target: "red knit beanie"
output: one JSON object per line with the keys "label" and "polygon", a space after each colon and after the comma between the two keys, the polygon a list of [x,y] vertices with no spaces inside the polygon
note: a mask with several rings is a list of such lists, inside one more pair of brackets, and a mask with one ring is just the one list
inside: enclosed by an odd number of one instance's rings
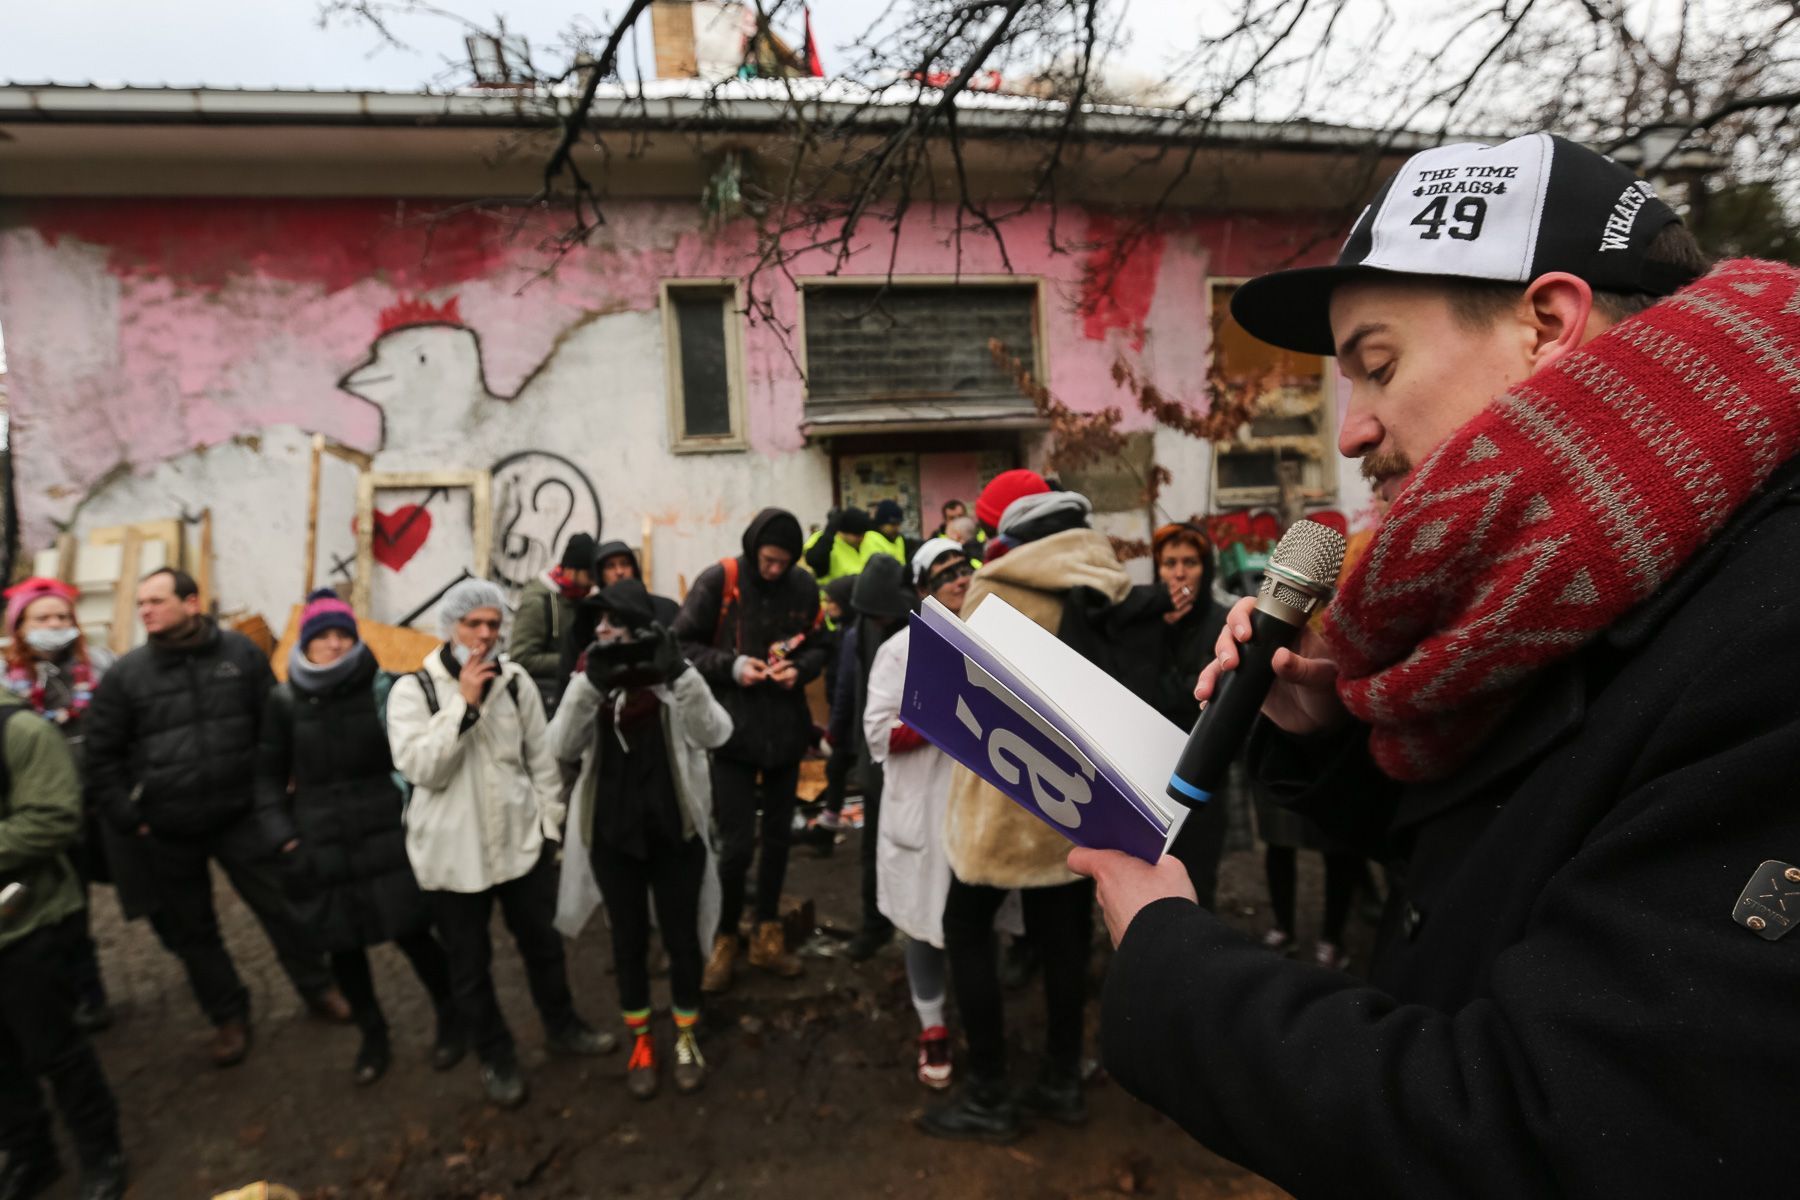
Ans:
{"label": "red knit beanie", "polygon": [[975,506],[976,515],[981,524],[996,530],[1007,507],[1016,500],[1029,495],[1044,494],[1051,490],[1044,478],[1036,472],[1026,469],[1012,469],[995,476],[982,491]]}
{"label": "red knit beanie", "polygon": [[57,597],[69,603],[72,611],[78,595],[75,588],[60,580],[35,575],[5,590],[5,632],[9,635],[15,634],[27,608],[35,601],[47,596]]}

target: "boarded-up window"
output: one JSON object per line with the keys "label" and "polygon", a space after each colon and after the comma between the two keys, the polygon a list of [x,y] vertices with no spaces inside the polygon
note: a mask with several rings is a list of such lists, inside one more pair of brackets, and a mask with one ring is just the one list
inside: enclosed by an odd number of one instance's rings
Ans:
{"label": "boarded-up window", "polygon": [[1018,401],[1028,406],[1011,374],[996,363],[988,343],[995,339],[1006,346],[1009,354],[1036,368],[1037,288],[1030,284],[897,284],[889,285],[808,285],[804,291],[808,406],[884,402]]}
{"label": "boarded-up window", "polygon": [[740,377],[737,301],[735,287],[729,284],[671,282],[664,285],[665,334],[669,341],[668,365],[673,443],[676,449],[734,449],[742,446],[738,381]]}
{"label": "boarded-up window", "polygon": [[1237,283],[1214,282],[1210,294],[1213,323],[1213,353],[1230,383],[1251,385],[1259,389],[1256,413],[1231,439],[1215,443],[1214,501],[1223,508],[1274,504],[1279,498],[1279,473],[1282,462],[1298,464],[1298,484],[1307,503],[1325,502],[1335,498],[1335,452],[1330,400],[1337,377],[1327,357],[1278,349],[1253,337],[1231,317],[1229,305]]}

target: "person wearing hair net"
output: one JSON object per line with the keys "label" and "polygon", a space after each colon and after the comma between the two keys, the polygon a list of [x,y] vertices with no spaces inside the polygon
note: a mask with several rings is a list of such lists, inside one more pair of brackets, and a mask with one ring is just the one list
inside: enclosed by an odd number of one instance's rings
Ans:
{"label": "person wearing hair net", "polygon": [[437,609],[444,643],[418,671],[395,682],[388,700],[387,729],[394,764],[413,788],[405,813],[407,854],[420,887],[424,890],[449,960],[455,1002],[481,1063],[482,1080],[488,1099],[503,1107],[517,1107],[527,1097],[513,1038],[500,1011],[491,975],[490,919],[497,901],[524,961],[531,994],[545,1025],[549,1051],[566,1055],[605,1054],[617,1048],[617,1038],[593,1030],[575,1013],[561,937],[554,927],[558,885],[552,843],[560,839],[564,810],[560,772],[549,747],[543,701],[527,670],[503,656],[508,611],[502,590],[486,580],[466,579],[448,590]]}

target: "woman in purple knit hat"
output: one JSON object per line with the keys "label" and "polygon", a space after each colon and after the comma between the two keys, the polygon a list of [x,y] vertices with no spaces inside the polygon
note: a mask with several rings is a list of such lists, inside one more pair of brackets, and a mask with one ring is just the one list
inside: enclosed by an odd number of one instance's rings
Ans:
{"label": "woman in purple knit hat", "polygon": [[257,778],[258,807],[282,855],[297,909],[330,953],[333,972],[364,1038],[352,1071],[358,1086],[379,1080],[390,1063],[389,1030],[374,991],[366,947],[392,941],[405,954],[430,995],[438,1018],[432,1064],[442,1071],[454,1066],[465,1054],[465,1040],[454,1010],[445,951],[431,932],[429,912],[408,862],[402,820],[404,797],[392,762],[381,712],[388,678],[359,636],[353,610],[333,592],[324,589],[310,595],[301,617],[301,631],[288,663],[288,680],[271,691],[262,723]]}

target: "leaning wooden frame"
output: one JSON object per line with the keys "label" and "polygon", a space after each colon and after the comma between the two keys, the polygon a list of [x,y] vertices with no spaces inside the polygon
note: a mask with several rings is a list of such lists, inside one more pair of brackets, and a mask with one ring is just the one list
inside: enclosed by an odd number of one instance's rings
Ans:
{"label": "leaning wooden frame", "polygon": [[356,526],[357,548],[356,570],[353,588],[353,606],[359,614],[371,614],[371,591],[374,572],[375,497],[377,492],[407,489],[466,489],[471,495],[473,562],[468,570],[475,578],[486,578],[489,574],[492,544],[491,473],[485,470],[366,473],[359,476]]}

